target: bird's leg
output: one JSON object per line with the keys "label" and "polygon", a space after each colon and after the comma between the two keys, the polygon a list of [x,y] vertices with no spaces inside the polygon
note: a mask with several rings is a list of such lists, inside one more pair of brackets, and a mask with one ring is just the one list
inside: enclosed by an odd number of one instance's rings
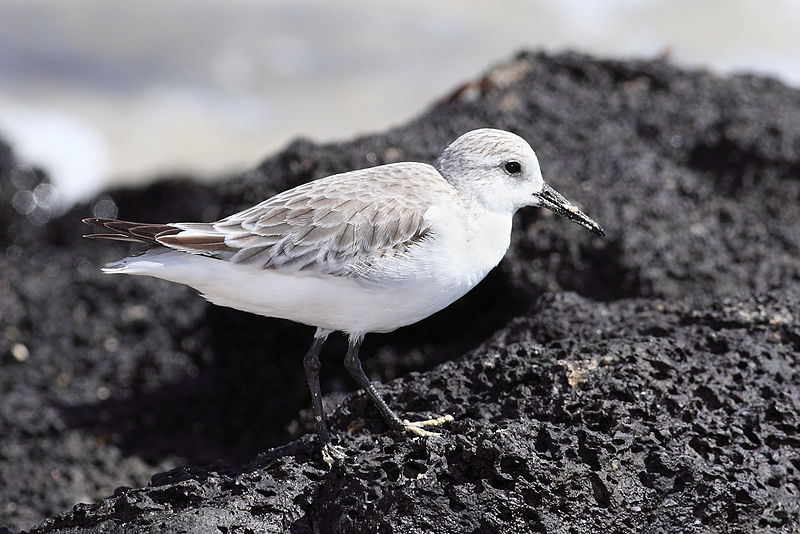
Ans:
{"label": "bird's leg", "polygon": [[363,370],[359,355],[359,350],[361,343],[361,339],[351,337],[344,363],[346,369],[357,383],[366,393],[383,417],[391,429],[397,431],[403,431],[405,428],[403,421],[397,416],[380,396]]}
{"label": "bird's leg", "polygon": [[348,372],[365,392],[379,411],[391,429],[398,432],[408,431],[423,437],[439,435],[437,433],[426,430],[422,427],[439,425],[453,420],[452,416],[448,415],[433,419],[416,422],[412,422],[400,419],[380,396],[363,370],[359,355],[359,350],[361,343],[361,337],[350,336],[349,345],[344,364]]}
{"label": "bird's leg", "polygon": [[318,328],[315,333],[313,342],[303,360],[307,383],[310,391],[317,434],[321,444],[323,460],[330,465],[337,460],[344,459],[344,453],[332,444],[322,403],[322,397],[319,379],[320,366],[319,355],[321,348],[331,331]]}

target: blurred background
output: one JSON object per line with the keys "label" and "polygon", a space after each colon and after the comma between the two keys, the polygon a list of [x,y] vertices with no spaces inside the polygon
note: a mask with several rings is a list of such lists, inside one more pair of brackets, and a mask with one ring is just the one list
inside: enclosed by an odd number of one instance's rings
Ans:
{"label": "blurred background", "polygon": [[576,50],[601,56],[626,58],[665,55],[680,66],[711,68],[718,73],[751,72],[771,75],[800,87],[800,2],[789,0],[605,0],[505,0],[491,3],[459,0],[344,0],[339,2],[280,0],[193,0],[118,2],[103,0],[2,0],[0,7],[0,136],[10,142],[18,157],[46,168],[56,186],[57,201],[62,207],[88,197],[109,184],[148,180],[161,173],[186,172],[209,179],[250,167],[297,135],[321,141],[347,138],[401,123],[422,112],[431,102],[521,49]]}

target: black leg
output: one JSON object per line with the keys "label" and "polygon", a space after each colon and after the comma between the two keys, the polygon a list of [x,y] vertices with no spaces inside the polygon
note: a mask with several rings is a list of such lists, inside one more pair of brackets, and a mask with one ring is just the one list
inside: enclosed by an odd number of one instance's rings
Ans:
{"label": "black leg", "polygon": [[440,425],[452,421],[453,417],[449,415],[434,418],[426,420],[413,422],[401,420],[379,395],[363,370],[359,355],[359,350],[361,342],[361,337],[355,338],[351,336],[349,340],[349,345],[344,364],[349,373],[366,393],[383,417],[391,429],[398,432],[406,431],[421,437],[427,437],[439,435],[437,433],[426,430],[425,427]]}
{"label": "black leg", "polygon": [[325,414],[323,408],[321,390],[319,380],[320,365],[319,356],[320,350],[330,331],[318,328],[315,333],[314,340],[303,361],[308,386],[311,394],[312,406],[314,414],[317,434],[323,447],[331,443],[331,439],[327,427]]}
{"label": "black leg", "polygon": [[348,372],[365,392],[379,411],[391,429],[399,432],[405,430],[406,426],[402,420],[395,414],[377,392],[369,379],[364,372],[362,366],[359,356],[359,351],[361,339],[355,339],[351,337],[349,341],[349,346],[344,363],[345,367]]}

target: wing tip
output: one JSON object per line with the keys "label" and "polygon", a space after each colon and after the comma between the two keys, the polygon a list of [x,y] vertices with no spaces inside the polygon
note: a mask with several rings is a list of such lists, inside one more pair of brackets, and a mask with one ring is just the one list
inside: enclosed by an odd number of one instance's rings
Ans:
{"label": "wing tip", "polygon": [[133,242],[141,242],[150,244],[159,245],[158,241],[159,237],[180,233],[182,230],[178,227],[169,224],[147,223],[140,223],[115,219],[92,217],[82,219],[83,223],[106,231],[105,233],[89,234],[82,236],[88,238],[114,240]]}

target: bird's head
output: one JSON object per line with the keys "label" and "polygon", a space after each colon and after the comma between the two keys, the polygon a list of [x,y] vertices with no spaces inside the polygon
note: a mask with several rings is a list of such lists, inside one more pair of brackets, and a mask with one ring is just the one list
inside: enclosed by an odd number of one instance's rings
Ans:
{"label": "bird's head", "polygon": [[486,128],[473,130],[462,135],[445,149],[435,165],[444,178],[461,193],[471,198],[490,211],[514,213],[518,208],[526,206],[538,206],[546,208],[583,226],[598,235],[605,235],[602,228],[544,181],[536,154],[524,139],[507,131]]}

